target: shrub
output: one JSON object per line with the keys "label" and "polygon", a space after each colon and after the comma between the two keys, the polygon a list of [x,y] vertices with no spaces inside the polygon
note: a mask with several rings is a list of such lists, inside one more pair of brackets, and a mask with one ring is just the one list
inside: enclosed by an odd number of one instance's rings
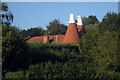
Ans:
{"label": "shrub", "polygon": [[25,55],[27,54],[25,54],[27,51],[27,45],[24,38],[20,35],[22,34],[19,34],[19,30],[15,27],[9,26],[10,27],[6,26],[2,26],[2,51],[3,55],[2,53],[3,63],[3,71],[8,70],[16,70],[16,68],[20,68],[24,65],[23,63],[25,60]]}
{"label": "shrub", "polygon": [[[92,67],[91,69],[91,64],[85,63],[80,63],[76,61],[74,62],[67,62],[63,64],[64,63],[57,62],[53,64],[53,63],[49,61],[45,63],[42,63],[34,65],[30,65],[27,71],[26,72],[26,77],[29,78],[75,78],[73,79],[78,78],[90,78],[94,71]],[[87,67],[84,66],[86,65]]]}
{"label": "shrub", "polygon": [[24,71],[18,71],[16,72],[8,72],[5,74],[5,78],[9,79],[14,78],[18,78],[16,79],[20,78],[24,78],[25,76],[24,75]]}
{"label": "shrub", "polygon": [[[79,50],[78,45],[74,44],[57,44],[45,43],[39,42],[41,43],[28,43],[29,49],[30,50],[28,54],[27,53],[28,57],[27,55],[27,59],[29,62],[27,63],[31,64],[35,64],[39,62],[43,62],[50,61],[54,62],[57,61],[61,62],[65,62],[74,57],[76,56],[75,54],[79,55]],[[74,53],[74,56],[73,55]]]}

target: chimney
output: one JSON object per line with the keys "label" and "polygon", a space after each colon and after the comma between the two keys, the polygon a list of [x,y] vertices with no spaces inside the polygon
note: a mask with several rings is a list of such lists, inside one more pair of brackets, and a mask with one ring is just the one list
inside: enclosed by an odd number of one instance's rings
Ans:
{"label": "chimney", "polygon": [[81,35],[85,33],[84,25],[83,27],[83,25],[81,16],[78,16],[77,25],[77,29],[80,37],[81,36],[83,36]]}
{"label": "chimney", "polygon": [[56,43],[58,40],[58,38],[56,34]]}
{"label": "chimney", "polygon": [[44,42],[45,43],[49,41],[49,36],[47,35],[47,31],[45,31]]}
{"label": "chimney", "polygon": [[70,14],[69,25],[65,35],[62,43],[75,43],[79,44],[80,43],[79,38],[79,36],[77,30],[76,24],[74,19],[74,15],[72,14]]}

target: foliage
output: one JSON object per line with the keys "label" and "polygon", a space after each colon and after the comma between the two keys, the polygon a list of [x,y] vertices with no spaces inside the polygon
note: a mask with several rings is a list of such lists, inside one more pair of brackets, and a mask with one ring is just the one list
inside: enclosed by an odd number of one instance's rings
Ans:
{"label": "foliage", "polygon": [[112,32],[106,31],[103,36],[98,39],[98,42],[96,47],[95,48],[96,51],[97,49],[96,54],[92,54],[95,56],[95,62],[97,66],[97,71],[96,69],[97,72],[102,71],[113,71],[118,72],[120,69],[120,60],[119,62],[120,53],[118,51],[118,42],[117,44],[118,38],[118,34],[116,32]]}
{"label": "foliage", "polygon": [[15,70],[15,68],[20,67],[24,64],[22,63],[24,60],[23,55],[24,57],[27,50],[27,45],[24,38],[22,36],[19,32],[19,31],[16,27],[8,26],[10,27],[6,26],[3,25],[2,28],[2,54],[3,60],[2,58],[3,62],[3,70],[11,70],[11,69]]}
{"label": "foliage", "polygon": [[[115,18],[118,16],[119,16],[119,14],[111,13],[113,14],[109,13],[108,13],[106,17],[103,20],[103,21],[97,24],[93,24],[92,26],[92,24],[88,25],[85,27],[86,33],[86,34],[82,36],[83,49],[83,53],[84,53],[88,54],[94,64],[95,68],[95,73],[94,78],[104,79],[108,78],[106,79],[120,79],[120,65],[119,67],[120,63],[119,60],[120,55],[119,48],[119,32],[118,25],[119,27],[118,19]],[[117,26],[114,26],[115,25]]]}
{"label": "foliage", "polygon": [[[78,62],[80,61],[75,61],[69,62],[71,61],[64,63],[57,62],[53,63],[49,61],[47,62],[34,65],[30,65],[27,71],[26,72],[26,77],[29,78],[75,78],[73,79],[77,78],[75,79],[79,78],[83,78],[86,79],[92,77],[92,76],[94,73],[94,69],[90,67],[93,65],[90,63],[85,63],[88,61],[84,62],[84,61],[80,63]],[[88,67],[85,67],[86,64]]]}
{"label": "foliage", "polygon": [[87,33],[82,36],[82,40],[81,40],[83,45],[83,49],[84,53],[85,53],[91,54],[91,50],[92,52],[94,50],[94,46],[95,48],[98,41],[98,37],[102,36],[101,35],[98,28],[98,24],[94,24],[92,25],[91,23],[89,26],[88,24],[85,28],[86,32]]}
{"label": "foliage", "polygon": [[94,24],[99,22],[96,16],[90,15],[90,17],[89,15],[87,19],[87,17],[83,17],[83,22],[84,26],[91,24]]}
{"label": "foliage", "polygon": [[[13,15],[8,9],[8,7],[7,3],[2,3],[2,24],[4,25],[8,25],[9,26],[13,21],[14,16]],[[1,22],[0,21],[0,23],[1,23]]]}
{"label": "foliage", "polygon": [[63,34],[64,35],[67,29],[67,26],[63,24],[60,23],[60,21],[55,19],[56,20],[54,20],[51,22],[49,24],[46,28],[47,28],[48,34],[53,35],[59,35]]}
{"label": "foliage", "polygon": [[[83,49],[79,51],[78,46],[79,45],[73,44],[59,44],[41,43],[43,42],[37,43],[27,43],[29,52],[26,55],[28,56],[22,56],[22,58],[20,56],[20,59],[25,58],[24,59],[24,73],[20,73],[21,76],[17,75],[15,75],[19,77],[23,76],[27,78],[62,78],[81,79],[79,78],[88,79],[104,79],[115,80],[120,79],[120,59],[119,61],[120,53],[119,47],[120,45],[120,35],[118,25],[119,27],[119,14],[113,13],[108,13],[100,23],[92,23],[85,26],[86,34],[85,34],[81,37],[81,41],[83,45]],[[19,70],[19,67],[17,71],[17,72],[9,72],[6,74],[6,78],[13,77],[15,77],[13,73],[17,73]]]}
{"label": "foliage", "polygon": [[111,13],[107,13],[104,17],[102,21],[99,26],[100,31],[103,33],[108,30],[109,31],[120,31],[120,14],[119,14],[112,12],[113,13],[109,12]]}
{"label": "foliage", "polygon": [[46,51],[50,49],[52,49],[56,50],[61,51],[62,48],[66,48],[70,50],[75,49],[77,49],[75,50],[79,52],[78,48],[78,44],[71,44],[73,43],[69,44],[71,43],[61,44],[56,44],[48,43],[44,43],[42,42],[38,43],[34,42],[36,43],[28,43],[29,46],[40,50],[41,51]]}
{"label": "foliage", "polygon": [[5,74],[5,78],[15,78],[19,79],[20,78],[24,78],[24,71],[18,71],[16,72],[8,72]]}
{"label": "foliage", "polygon": [[79,50],[78,45],[72,44],[55,44],[45,43],[39,42],[41,43],[28,43],[29,47],[29,52],[27,57],[25,58],[29,61],[27,62],[28,66],[30,64],[34,64],[39,62],[43,62],[50,61],[54,62],[56,61],[63,62],[67,61],[72,58],[76,58],[74,57],[78,55],[74,55],[73,57],[74,52],[75,54],[79,54]]}
{"label": "foliage", "polygon": [[31,28],[27,30],[22,30],[21,33],[25,38],[30,38],[36,36],[43,36],[45,34],[45,30],[41,27],[36,27],[38,28]]}
{"label": "foliage", "polygon": [[[2,78],[2,25],[0,23],[0,78]],[[0,1],[0,3],[1,3],[1,2]]]}

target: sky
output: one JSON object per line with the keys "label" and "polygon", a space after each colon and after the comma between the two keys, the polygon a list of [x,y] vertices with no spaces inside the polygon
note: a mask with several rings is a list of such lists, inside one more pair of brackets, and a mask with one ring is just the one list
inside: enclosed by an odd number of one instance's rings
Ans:
{"label": "sky", "polygon": [[98,19],[100,22],[104,16],[105,16],[107,12],[114,12],[118,13],[118,2],[7,2],[9,9],[12,13],[14,15],[14,19],[12,25],[16,26],[21,29],[27,29],[25,30],[35,27],[43,27],[41,28],[46,29],[46,26],[50,24],[48,23],[51,22],[55,19],[59,19],[61,23],[62,23],[68,26],[70,24],[65,22],[69,20],[69,17],[70,13],[73,13],[76,20],[78,15],[79,15],[83,17],[88,17],[90,15],[95,15]]}

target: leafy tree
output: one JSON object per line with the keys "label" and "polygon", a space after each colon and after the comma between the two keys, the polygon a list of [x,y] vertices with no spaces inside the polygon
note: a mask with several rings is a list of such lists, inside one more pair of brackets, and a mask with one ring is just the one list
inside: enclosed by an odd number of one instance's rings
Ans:
{"label": "leafy tree", "polygon": [[96,16],[91,15],[89,16],[87,17],[89,18],[83,17],[83,22],[84,26],[91,24],[94,24],[99,22]]}
{"label": "leafy tree", "polygon": [[41,27],[36,27],[38,28],[31,28],[27,30],[22,30],[21,33],[24,37],[29,38],[36,36],[43,36],[45,34],[45,30]]}
{"label": "leafy tree", "polygon": [[11,70],[16,70],[18,68],[23,68],[21,67],[25,64],[22,62],[26,61],[25,59],[25,55],[27,54],[25,54],[27,51],[27,45],[24,38],[22,36],[19,31],[16,27],[9,26],[8,28],[7,24],[5,27],[3,24],[2,29],[2,53],[3,67],[3,75],[6,71]]}
{"label": "leafy tree", "polygon": [[64,35],[67,29],[67,26],[63,24],[60,24],[60,21],[55,19],[54,21],[53,19],[52,23],[51,21],[47,27],[46,27],[49,34],[52,35],[58,35],[63,34]]}
{"label": "leafy tree", "polygon": [[91,51],[93,51],[95,46],[96,46],[96,45],[98,41],[98,36],[99,38],[101,34],[100,33],[98,28],[98,24],[96,23],[97,24],[93,24],[87,25],[85,28],[86,32],[87,33],[83,35],[81,40],[83,45],[83,51],[85,51],[85,53],[91,54]]}
{"label": "leafy tree", "polygon": [[[94,49],[94,50],[93,54],[95,58],[94,60],[97,66],[96,65],[96,70],[97,76],[101,78],[102,76],[103,78],[105,74],[106,75],[105,78],[108,76],[110,77],[108,78],[112,78],[114,77],[115,79],[115,76],[112,75],[116,74],[113,72],[119,72],[120,68],[120,62],[119,60],[120,54],[118,50],[119,50],[118,45],[118,34],[115,32],[111,32],[107,31],[100,37],[99,37],[97,45]],[[109,70],[109,74],[108,72]]]}
{"label": "leafy tree", "polygon": [[13,15],[8,9],[8,5],[6,3],[2,3],[2,24],[4,25],[8,25],[9,26],[13,21],[14,16]]}
{"label": "leafy tree", "polygon": [[102,32],[102,33],[108,30],[109,31],[120,31],[120,14],[119,14],[112,12],[113,13],[109,12],[111,13],[107,13],[104,17],[102,21],[99,26],[100,32]]}

